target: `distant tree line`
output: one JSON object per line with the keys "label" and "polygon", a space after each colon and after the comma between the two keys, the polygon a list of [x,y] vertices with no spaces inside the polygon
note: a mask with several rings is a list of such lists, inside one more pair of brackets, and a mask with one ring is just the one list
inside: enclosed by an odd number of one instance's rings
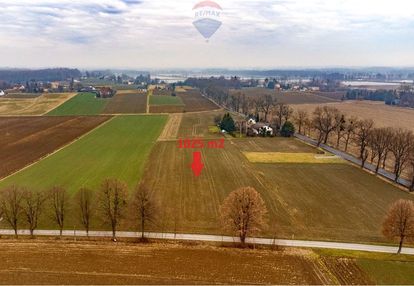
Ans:
{"label": "distant tree line", "polygon": [[66,80],[70,78],[80,78],[82,74],[78,69],[60,68],[55,68],[53,69],[27,70],[14,69],[6,70],[0,70],[0,80],[6,81],[12,83],[24,83],[32,81],[62,81]]}
{"label": "distant tree line", "polygon": [[399,90],[374,90],[376,91],[365,89],[352,89],[348,90],[345,96],[345,99],[350,100],[360,100],[381,101],[388,105],[395,105],[405,107],[409,107],[414,108],[414,93],[408,85],[407,87],[403,87]]}
{"label": "distant tree line", "polygon": [[361,166],[363,169],[368,160],[377,167],[375,171],[377,174],[381,168],[385,169],[388,161],[393,162],[393,172],[395,176],[395,183],[399,180],[403,171],[409,171],[412,177],[410,191],[414,191],[414,135],[412,131],[400,128],[382,127],[375,127],[373,120],[364,120],[353,117],[349,117],[342,113],[337,108],[327,106],[317,107],[311,115],[302,110],[297,110],[294,115],[294,121],[300,134],[311,136],[315,133],[318,144],[327,144],[329,139],[335,140],[335,148],[340,149],[342,141],[344,151],[348,153],[349,145],[352,143],[358,148],[358,157],[361,161]]}

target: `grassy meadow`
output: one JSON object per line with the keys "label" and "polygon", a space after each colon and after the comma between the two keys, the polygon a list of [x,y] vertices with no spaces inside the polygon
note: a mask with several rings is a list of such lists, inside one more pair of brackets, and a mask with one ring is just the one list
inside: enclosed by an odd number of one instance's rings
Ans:
{"label": "grassy meadow", "polygon": [[0,189],[12,185],[24,186],[40,190],[49,188],[55,185],[63,186],[72,194],[82,187],[97,188],[104,178],[117,178],[126,182],[131,189],[137,184],[142,174],[145,162],[167,119],[167,116],[120,116],[112,119],[100,127],[79,140],[53,155],[18,173],[0,182]]}
{"label": "grassy meadow", "polygon": [[110,99],[104,99],[96,98],[95,93],[80,93],[48,113],[47,115],[55,116],[78,115],[96,115],[101,114]]}

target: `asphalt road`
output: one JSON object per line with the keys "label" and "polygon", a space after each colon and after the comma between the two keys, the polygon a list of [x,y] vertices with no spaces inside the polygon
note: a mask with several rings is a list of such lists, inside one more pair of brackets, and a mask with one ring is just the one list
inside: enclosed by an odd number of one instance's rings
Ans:
{"label": "asphalt road", "polygon": [[[256,238],[248,238],[246,242],[259,245],[271,245],[289,247],[321,248],[330,249],[349,250],[386,253],[396,253],[398,248],[398,247],[375,245],[351,243],[330,242],[320,241],[291,240],[279,239]],[[173,240],[217,242],[237,242],[240,240],[236,237],[213,235],[187,234],[161,233],[146,233],[146,238]],[[86,237],[86,231],[74,230],[63,231],[63,236],[68,237]],[[55,230],[38,230],[34,232],[36,236],[59,236],[59,231]],[[106,237],[111,238],[113,234],[109,231],[90,231],[89,234],[92,237]],[[140,236],[140,233],[134,232],[120,232],[122,231],[116,233],[118,238],[135,238]],[[414,255],[414,248],[403,248],[402,253],[405,254]],[[0,230],[0,235],[14,235],[13,230]],[[17,233],[22,236],[30,234],[28,230],[21,230]]]}
{"label": "asphalt road", "polygon": [[[347,153],[340,151],[329,146],[321,143],[319,147],[327,151],[348,161],[358,165],[361,166],[362,162],[361,160]],[[298,134],[295,134],[295,137],[301,140],[314,146],[317,146],[317,141],[306,136]],[[392,181],[394,181],[395,177],[396,176],[392,173],[383,169],[379,169],[379,175]],[[410,187],[411,184],[412,183],[405,179],[401,178],[398,181],[398,183],[406,187]],[[365,168],[373,172],[375,172],[376,166],[367,162],[365,165]]]}

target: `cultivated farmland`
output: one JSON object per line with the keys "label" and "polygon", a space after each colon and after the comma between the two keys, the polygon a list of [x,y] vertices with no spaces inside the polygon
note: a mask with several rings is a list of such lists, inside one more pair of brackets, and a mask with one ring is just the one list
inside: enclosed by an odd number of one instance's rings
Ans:
{"label": "cultivated farmland", "polygon": [[0,135],[2,139],[0,147],[0,179],[39,159],[70,142],[109,119],[109,117],[4,117],[0,119]]}
{"label": "cultivated farmland", "polygon": [[185,92],[177,93],[177,94],[182,100],[185,105],[185,112],[192,112],[201,111],[216,110],[220,108],[217,105],[213,103],[209,100],[203,97],[198,89],[190,89],[192,90],[188,90]]}
{"label": "cultivated farmland", "polygon": [[105,124],[69,146],[49,157],[5,180],[0,183],[1,188],[15,184],[21,186],[27,186],[40,190],[57,185],[65,187],[73,194],[81,187],[96,188],[105,178],[112,177],[125,181],[131,188],[135,186],[139,180],[143,170],[144,164],[153,145],[162,130],[167,118],[166,116],[120,116],[112,119]]}
{"label": "cultivated farmland", "polygon": [[[332,106],[337,108],[348,116],[355,116],[362,119],[373,119],[377,127],[400,127],[414,131],[414,109],[386,105],[382,102],[364,101],[344,101],[346,102],[330,103],[327,106]],[[292,107],[297,110],[299,109],[306,110],[311,114],[319,104],[299,104]]]}
{"label": "cultivated farmland", "polygon": [[214,126],[214,118],[218,117],[222,118],[223,114],[223,111],[214,111],[212,112],[203,112],[187,114],[184,114],[180,127],[178,131],[178,137],[180,138],[191,137],[189,138],[196,137],[202,137],[200,138],[209,137],[216,137],[220,134],[209,132],[209,127]]}
{"label": "cultivated farmland", "polygon": [[[10,241],[3,242],[0,247],[0,259],[8,262],[0,264],[0,280],[6,284],[164,284],[169,285],[192,284],[309,284],[313,285],[326,284],[374,284],[364,272],[352,258],[335,257],[325,256],[321,258],[311,250],[293,249],[274,251],[267,249],[239,249],[201,245],[186,245],[167,243],[137,244],[94,242],[55,241],[26,241],[22,242]],[[393,280],[397,283],[405,280]],[[341,266],[346,264],[349,268]]]}
{"label": "cultivated farmland", "polygon": [[183,113],[185,110],[185,106],[183,105],[151,105],[149,108],[150,113]]}
{"label": "cultivated farmland", "polygon": [[0,116],[11,116],[38,115],[42,115],[48,112],[62,104],[76,95],[76,93],[60,93],[58,94],[43,94],[39,96],[31,98],[0,98]]}
{"label": "cultivated farmland", "polygon": [[263,88],[245,88],[240,90],[230,90],[231,94],[244,94],[248,97],[254,98],[263,95],[271,95],[279,102],[288,104],[292,104],[319,103],[317,104],[325,103],[334,102],[338,100],[323,96],[323,93],[304,92],[294,91],[277,91],[269,89]]}
{"label": "cultivated farmland", "polygon": [[[166,213],[164,214],[165,230],[172,231],[176,229],[180,232],[221,233],[218,217],[218,207],[229,192],[240,187],[253,186],[261,193],[269,209],[270,226],[265,235],[292,238],[320,239],[358,241],[384,241],[380,231],[381,222],[389,204],[400,198],[411,199],[410,195],[368,173],[352,165],[340,160],[333,163],[328,160],[323,162],[308,162],[304,164],[286,161],[286,156],[282,163],[250,163],[242,152],[262,152],[297,153],[299,157],[308,152],[314,158],[318,150],[295,139],[273,138],[256,138],[234,139],[227,138],[224,149],[202,149],[202,159],[205,167],[200,177],[195,178],[189,166],[192,160],[192,150],[178,149],[176,142],[158,142],[152,152],[141,184],[156,191]],[[206,113],[197,115],[185,114],[179,132],[180,139],[184,134],[190,137],[215,138],[206,131],[208,119],[215,115]],[[193,123],[193,129],[189,128]]]}
{"label": "cultivated farmland", "polygon": [[113,98],[107,99],[108,103],[103,111],[104,114],[130,114],[145,113],[146,111],[147,99],[147,95],[142,93],[122,93],[116,94]]}
{"label": "cultivated farmland", "polygon": [[166,96],[156,95],[152,95],[150,98],[150,104],[153,105],[180,105],[178,106],[184,105],[181,98],[176,96]]}
{"label": "cultivated farmland", "polygon": [[185,108],[185,106],[181,98],[177,96],[174,97],[170,95],[169,96],[155,95],[151,95],[150,98],[150,113],[180,113],[184,112]]}
{"label": "cultivated farmland", "polygon": [[101,113],[105,107],[108,101],[107,99],[102,99],[96,98],[95,93],[79,93],[79,94],[67,101],[66,102],[50,112],[46,115],[57,116],[82,115],[97,115]]}

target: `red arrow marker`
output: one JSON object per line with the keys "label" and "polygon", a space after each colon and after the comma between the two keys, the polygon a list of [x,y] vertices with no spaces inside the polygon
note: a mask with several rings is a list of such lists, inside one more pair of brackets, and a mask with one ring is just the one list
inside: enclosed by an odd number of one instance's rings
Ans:
{"label": "red arrow marker", "polygon": [[192,170],[195,176],[197,177],[201,174],[202,168],[203,170],[204,165],[202,162],[201,156],[201,152],[193,152],[193,161],[191,165]]}

